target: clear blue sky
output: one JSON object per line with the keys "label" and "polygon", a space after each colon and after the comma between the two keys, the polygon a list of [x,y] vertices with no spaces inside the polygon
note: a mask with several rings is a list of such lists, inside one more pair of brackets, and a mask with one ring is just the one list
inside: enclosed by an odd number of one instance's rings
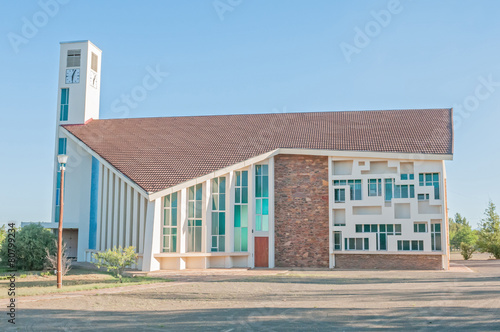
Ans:
{"label": "clear blue sky", "polygon": [[[193,0],[187,1],[59,1],[64,3],[53,16],[39,14],[42,9],[38,1],[3,1],[0,5],[1,120],[0,221],[46,221],[50,219],[58,69],[60,41],[90,40],[103,50],[101,97],[101,118],[247,113],[454,107],[462,110],[455,134],[455,159],[447,164],[450,213],[460,212],[475,225],[480,220],[489,198],[500,205],[499,134],[500,111],[500,1],[421,1],[401,0],[399,6],[392,6],[390,1]],[[129,112],[116,112],[113,103],[142,83],[148,67],[159,67],[170,75]],[[356,51],[346,58],[341,45],[357,46]],[[40,25],[37,32],[23,30],[26,21]],[[393,10],[390,18],[383,14],[376,25],[373,13]],[[366,38],[356,37],[358,28],[371,34]],[[10,42],[15,34],[19,44]]]}

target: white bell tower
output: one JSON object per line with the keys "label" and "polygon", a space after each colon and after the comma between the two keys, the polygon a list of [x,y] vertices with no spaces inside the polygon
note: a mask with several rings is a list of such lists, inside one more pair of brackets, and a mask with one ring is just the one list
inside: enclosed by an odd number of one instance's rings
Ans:
{"label": "white bell tower", "polygon": [[[52,214],[52,222],[57,224],[59,220],[60,184],[60,174],[56,155],[63,154],[69,155],[68,167],[77,166],[75,161],[80,156],[72,156],[74,150],[61,130],[61,126],[71,124],[84,124],[91,120],[99,118],[101,63],[102,51],[89,41],[60,42],[60,59],[58,83],[58,97],[56,117],[56,136],[54,160],[54,184]],[[73,182],[78,180],[76,174],[66,174],[65,179],[69,176],[76,179],[68,179]],[[68,169],[69,173],[83,171],[74,169]],[[78,167],[84,170],[84,164]],[[77,187],[80,183],[74,183]]]}

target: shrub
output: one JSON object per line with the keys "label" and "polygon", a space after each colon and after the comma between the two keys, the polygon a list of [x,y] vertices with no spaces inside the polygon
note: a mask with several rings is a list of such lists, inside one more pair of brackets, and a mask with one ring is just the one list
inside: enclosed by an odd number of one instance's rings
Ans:
{"label": "shrub", "polygon": [[[42,227],[41,225],[32,223],[17,230],[15,239],[16,251],[16,267],[20,270],[43,270],[46,259],[46,248],[52,254],[56,252],[56,247],[55,242],[56,236],[49,230]],[[3,240],[0,252],[0,256],[3,262],[8,261],[8,247],[5,243],[7,238]]]}
{"label": "shrub", "polygon": [[464,242],[463,241],[460,245],[461,255],[463,256],[464,260],[468,260],[473,257],[472,256],[475,251],[475,246]]}
{"label": "shrub", "polygon": [[485,212],[485,217],[482,221],[480,225],[481,228],[479,232],[477,243],[478,248],[482,252],[487,252],[493,255],[496,259],[500,259],[500,217],[496,211],[496,207],[490,200],[488,207]]}
{"label": "shrub", "polygon": [[[62,274],[64,277],[71,268],[71,259],[68,258],[66,250],[66,243],[63,242],[62,251],[62,261],[61,259],[62,267]],[[46,268],[50,271],[57,271],[57,252],[53,254],[51,254],[49,250],[46,248]]]}
{"label": "shrub", "polygon": [[93,256],[96,261],[94,264],[99,268],[103,267],[107,269],[108,272],[112,272],[115,276],[119,278],[119,282],[122,283],[122,278],[125,268],[130,266],[135,263],[137,259],[137,255],[135,252],[135,247],[131,246],[127,248],[123,248],[121,247],[114,247],[113,250],[109,249],[105,252],[97,253],[93,255]]}

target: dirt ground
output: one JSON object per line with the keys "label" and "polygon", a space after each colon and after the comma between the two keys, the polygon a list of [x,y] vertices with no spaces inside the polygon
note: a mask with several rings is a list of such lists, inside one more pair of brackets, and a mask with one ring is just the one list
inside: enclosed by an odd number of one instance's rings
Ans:
{"label": "dirt ground", "polygon": [[177,281],[155,285],[140,286],[116,293],[96,292],[76,297],[35,299],[30,301],[20,298],[15,327],[8,324],[5,315],[0,319],[0,330],[42,331],[227,331],[356,331],[373,329],[388,330],[491,331],[500,330],[500,261],[496,260],[453,261],[453,271],[276,271],[262,270],[226,272],[222,271],[171,273],[166,274]]}

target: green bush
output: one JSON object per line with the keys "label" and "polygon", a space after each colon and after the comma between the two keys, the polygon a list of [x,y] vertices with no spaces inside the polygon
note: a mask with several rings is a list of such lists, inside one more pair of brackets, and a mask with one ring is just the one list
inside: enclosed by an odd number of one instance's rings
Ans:
{"label": "green bush", "polygon": [[[52,254],[56,252],[56,247],[55,242],[56,236],[49,230],[42,227],[41,225],[32,223],[17,230],[15,238],[15,246],[16,268],[20,270],[43,270],[46,260],[46,249],[48,249]],[[0,256],[3,262],[8,262],[8,251],[7,238],[3,239],[0,251]]]}
{"label": "green bush", "polygon": [[487,252],[493,255],[496,259],[500,259],[500,217],[496,211],[496,207],[490,200],[488,207],[485,212],[485,217],[482,221],[480,225],[481,228],[478,235],[477,246],[481,252]]}
{"label": "green bush", "polygon": [[137,255],[135,252],[135,247],[131,246],[127,248],[124,248],[120,247],[114,247],[113,250],[109,249],[105,252],[97,253],[93,255],[93,256],[96,261],[94,264],[99,268],[103,267],[107,269],[108,272],[112,272],[115,276],[119,278],[120,283],[123,283],[122,278],[125,268],[135,263],[137,259]]}
{"label": "green bush", "polygon": [[460,245],[461,255],[463,256],[464,260],[468,260],[473,257],[472,256],[475,251],[475,246],[464,242],[463,241]]}

